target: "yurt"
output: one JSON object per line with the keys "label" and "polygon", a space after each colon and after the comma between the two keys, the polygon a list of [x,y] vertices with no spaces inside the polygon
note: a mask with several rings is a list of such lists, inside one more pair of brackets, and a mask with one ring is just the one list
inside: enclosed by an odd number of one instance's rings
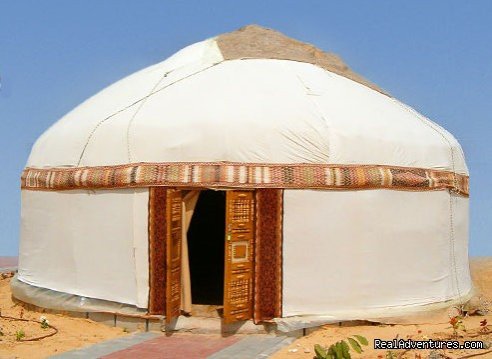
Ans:
{"label": "yurt", "polygon": [[468,260],[469,176],[461,146],[449,132],[352,71],[339,57],[257,25],[247,27],[190,45],[166,60],[124,78],[85,101],[46,130],[34,144],[21,179],[22,198],[19,267],[11,286],[16,298],[43,307],[73,311],[123,313],[164,316],[168,323],[184,314],[193,316],[195,304],[217,307],[224,323],[248,321],[287,323],[302,323],[391,317],[464,302],[472,291]]}

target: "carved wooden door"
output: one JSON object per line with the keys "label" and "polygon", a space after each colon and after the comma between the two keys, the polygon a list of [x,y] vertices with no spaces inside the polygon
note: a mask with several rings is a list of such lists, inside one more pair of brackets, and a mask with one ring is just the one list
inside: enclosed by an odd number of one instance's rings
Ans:
{"label": "carved wooden door", "polygon": [[166,251],[166,321],[168,324],[171,320],[180,315],[181,297],[181,252],[182,230],[182,191],[171,189],[167,191],[166,202],[166,236],[167,240]]}
{"label": "carved wooden door", "polygon": [[253,260],[254,256],[253,252],[254,234],[254,212],[255,208],[254,201],[254,191],[235,190],[233,191],[227,191],[226,200],[226,225],[225,258],[224,299],[224,321],[227,323],[251,319],[253,315],[253,275],[254,265]]}

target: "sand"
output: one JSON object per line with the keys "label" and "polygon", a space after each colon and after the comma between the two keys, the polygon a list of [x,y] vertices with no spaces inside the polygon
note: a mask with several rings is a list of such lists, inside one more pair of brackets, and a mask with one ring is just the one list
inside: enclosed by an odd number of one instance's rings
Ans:
{"label": "sand", "polygon": [[[289,346],[284,348],[271,357],[275,359],[287,358],[296,359],[311,359],[314,355],[314,344],[330,345],[351,335],[363,335],[369,340],[369,346],[365,347],[364,353],[352,355],[353,358],[386,358],[387,351],[372,349],[373,338],[388,340],[397,338],[420,340],[424,338],[452,340],[452,330],[445,317],[440,324],[398,325],[384,325],[373,323],[367,323],[359,325],[329,325],[295,341]],[[474,258],[471,262],[472,275],[476,290],[489,302],[492,298],[492,257]],[[492,334],[479,335],[480,322],[486,318],[492,331],[492,312],[484,316],[472,315],[463,319],[467,332],[460,331],[460,340],[483,340],[492,344]],[[481,353],[486,354],[473,358],[492,358],[492,348],[485,350],[469,350],[457,351],[446,350],[445,354],[449,358],[462,358],[466,356]],[[400,358],[421,358],[428,358],[430,352],[423,349],[404,353],[400,351],[393,351],[396,355],[401,354]]]}
{"label": "sand", "polygon": [[83,318],[74,318],[59,314],[52,314],[33,309],[12,299],[9,284],[11,278],[0,278],[0,308],[2,315],[19,318],[21,316],[26,319],[39,320],[42,315],[46,317],[50,325],[58,329],[58,333],[53,336],[38,341],[26,342],[20,342],[16,340],[16,332],[22,329],[25,334],[25,339],[48,334],[54,331],[50,328],[42,329],[40,323],[22,322],[0,319],[0,327],[4,335],[0,337],[0,358],[42,358],[85,346],[105,340],[114,338],[127,334],[120,328],[114,328]]}

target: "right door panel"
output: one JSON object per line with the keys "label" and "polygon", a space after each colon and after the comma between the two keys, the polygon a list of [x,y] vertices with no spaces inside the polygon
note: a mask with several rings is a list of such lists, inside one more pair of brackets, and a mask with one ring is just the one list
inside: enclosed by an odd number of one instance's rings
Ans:
{"label": "right door panel", "polygon": [[225,256],[224,299],[224,321],[227,323],[251,319],[253,316],[253,286],[254,256],[253,249],[255,228],[254,219],[255,204],[254,191],[235,190],[226,192],[226,223]]}

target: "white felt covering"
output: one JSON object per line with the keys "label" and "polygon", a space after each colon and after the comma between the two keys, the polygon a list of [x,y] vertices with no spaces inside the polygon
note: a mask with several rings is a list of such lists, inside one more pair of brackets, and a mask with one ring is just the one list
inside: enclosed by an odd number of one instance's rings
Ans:
{"label": "white felt covering", "polygon": [[283,316],[306,315],[329,315],[336,319],[344,316],[352,318],[355,310],[364,319],[386,308],[421,305],[444,301],[467,295],[472,288],[468,264],[468,199],[453,196],[453,236],[451,236],[450,205],[450,195],[447,191],[424,192],[412,192],[381,190],[353,191],[336,191],[286,190],[284,207],[283,278]]}
{"label": "white felt covering", "polygon": [[214,39],[191,45],[168,60],[140,71],[116,83],[86,101],[57,122],[38,139],[27,162],[31,167],[109,165],[137,162],[223,161],[278,163],[376,164],[449,170],[467,175],[467,170],[460,146],[448,132],[394,99],[348,79],[311,64],[285,60],[265,59],[223,60]]}
{"label": "white felt covering", "polygon": [[148,248],[147,221],[148,189],[128,189],[128,190],[49,192],[22,191],[22,216],[18,279],[28,284],[71,294],[135,305],[146,309],[148,298]]}

